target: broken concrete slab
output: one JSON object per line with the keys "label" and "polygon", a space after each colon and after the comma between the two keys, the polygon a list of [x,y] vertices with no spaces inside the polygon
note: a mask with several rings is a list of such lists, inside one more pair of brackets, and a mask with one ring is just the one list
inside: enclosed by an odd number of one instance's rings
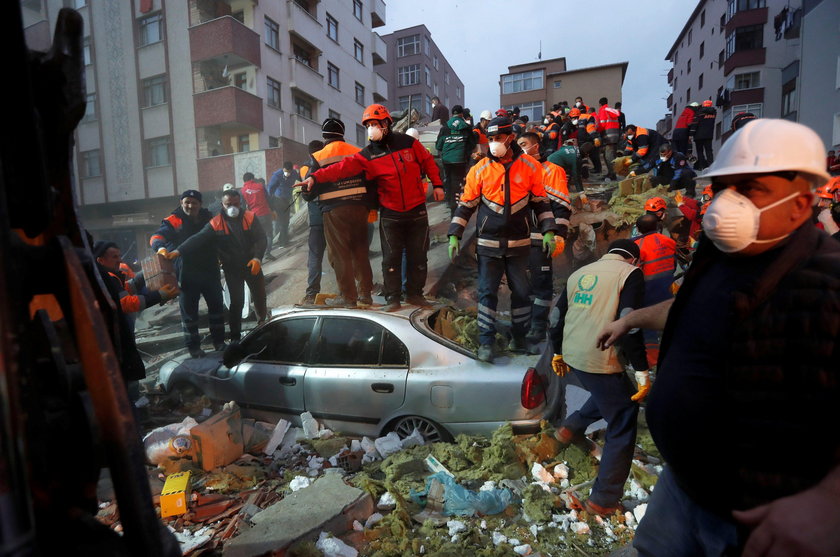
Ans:
{"label": "broken concrete slab", "polygon": [[357,488],[348,485],[337,475],[327,474],[308,487],[288,495],[281,501],[256,514],[252,519],[254,527],[226,543],[223,554],[227,557],[245,557],[282,549],[302,540],[316,540],[320,531],[328,531],[337,536],[352,529],[353,520],[363,522],[374,512],[374,503],[370,495]]}

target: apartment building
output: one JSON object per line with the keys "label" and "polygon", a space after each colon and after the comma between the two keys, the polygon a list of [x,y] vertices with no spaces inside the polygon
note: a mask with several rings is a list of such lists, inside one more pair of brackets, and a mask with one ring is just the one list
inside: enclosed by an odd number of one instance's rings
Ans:
{"label": "apartment building", "polygon": [[597,107],[598,100],[602,97],[607,97],[611,104],[621,101],[621,91],[629,62],[623,62],[605,65],[571,70],[567,69],[565,57],[544,60],[507,67],[508,73],[500,75],[500,106],[509,109],[519,106],[521,115],[527,115],[530,121],[538,121],[555,104],[565,100],[573,107],[575,97],[581,96],[587,105]]}
{"label": "apartment building", "polygon": [[463,83],[431,37],[430,31],[423,24],[395,31],[382,37],[386,44],[390,56],[381,73],[387,78],[389,95],[387,106],[392,110],[404,110],[410,106],[420,112],[424,119],[429,119],[432,113],[431,98],[437,96],[445,106],[451,109],[455,105],[464,105],[465,92]]}
{"label": "apartment building", "polygon": [[[748,110],[760,117],[783,118],[803,123],[815,129],[828,146],[840,143],[840,10],[840,3],[835,0],[700,0],[666,56],[673,65],[668,74],[668,82],[673,90],[666,103],[675,120],[688,103],[711,99],[719,111],[713,147],[717,150],[730,133],[732,116]],[[672,126],[668,123],[665,133],[670,133]]]}
{"label": "apartment building", "polygon": [[122,0],[21,0],[29,48],[47,48],[60,7],[76,8],[85,20],[84,48],[88,102],[86,114],[76,133],[77,193],[83,219],[96,237],[118,241],[129,258],[145,256],[148,236],[177,204],[179,193],[190,188],[205,192],[205,207],[215,200],[225,182],[240,185],[245,171],[266,179],[287,160],[302,164],[308,159],[307,142],[321,138],[320,122],[329,115],[346,121],[348,142],[366,143],[364,129],[355,122],[366,104],[387,101],[387,83],[375,68],[387,60],[387,48],[375,30],[385,24],[384,0]]}

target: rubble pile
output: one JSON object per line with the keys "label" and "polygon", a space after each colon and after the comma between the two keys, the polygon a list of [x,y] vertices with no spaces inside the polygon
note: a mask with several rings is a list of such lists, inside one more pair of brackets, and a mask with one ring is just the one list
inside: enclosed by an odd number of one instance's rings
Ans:
{"label": "rubble pile", "polygon": [[[307,413],[300,416],[301,428],[282,420],[275,424],[244,419],[235,403],[228,403],[215,415],[202,414],[150,431],[144,440],[150,465],[165,484],[153,498],[167,527],[175,533],[185,555],[260,555],[285,549],[287,555],[352,557],[359,554],[380,557],[408,555],[605,555],[629,543],[660,470],[658,457],[638,448],[623,502],[630,511],[605,518],[589,515],[578,507],[597,473],[597,451],[586,452],[574,444],[562,450],[548,425],[537,435],[514,436],[510,424],[499,428],[491,437],[459,435],[453,443],[427,443],[417,431],[402,440],[394,432],[377,439],[351,439],[326,429]],[[98,519],[118,532],[121,528],[117,503],[102,500]],[[652,446],[644,427],[640,428],[640,446]]]}

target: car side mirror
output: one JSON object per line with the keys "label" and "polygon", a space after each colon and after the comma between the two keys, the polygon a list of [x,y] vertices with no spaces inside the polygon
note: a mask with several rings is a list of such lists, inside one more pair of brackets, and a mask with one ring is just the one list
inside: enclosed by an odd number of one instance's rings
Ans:
{"label": "car side mirror", "polygon": [[238,342],[233,341],[228,345],[223,354],[223,364],[228,368],[232,368],[241,362],[246,355],[245,351],[241,344]]}

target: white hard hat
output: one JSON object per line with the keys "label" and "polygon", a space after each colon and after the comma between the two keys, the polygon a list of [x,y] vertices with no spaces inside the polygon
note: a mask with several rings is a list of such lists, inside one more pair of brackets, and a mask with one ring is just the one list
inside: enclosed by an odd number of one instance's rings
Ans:
{"label": "white hard hat", "polygon": [[420,139],[420,136],[418,130],[412,127],[413,128],[408,128],[405,133],[405,134],[410,136],[418,140]]}
{"label": "white hard hat", "polygon": [[480,119],[490,120],[493,118],[492,114],[490,110],[485,110],[480,113]]}
{"label": "white hard hat", "polygon": [[225,183],[222,189],[223,192],[235,189],[234,185],[230,183]]}
{"label": "white hard hat", "polygon": [[717,157],[703,177],[712,177],[742,174],[767,173],[783,171],[796,171],[809,175],[814,182],[823,182],[829,179],[825,164],[825,148],[821,139],[812,129],[804,125],[786,120],[765,118],[756,120],[749,125],[737,130],[723,145]]}

